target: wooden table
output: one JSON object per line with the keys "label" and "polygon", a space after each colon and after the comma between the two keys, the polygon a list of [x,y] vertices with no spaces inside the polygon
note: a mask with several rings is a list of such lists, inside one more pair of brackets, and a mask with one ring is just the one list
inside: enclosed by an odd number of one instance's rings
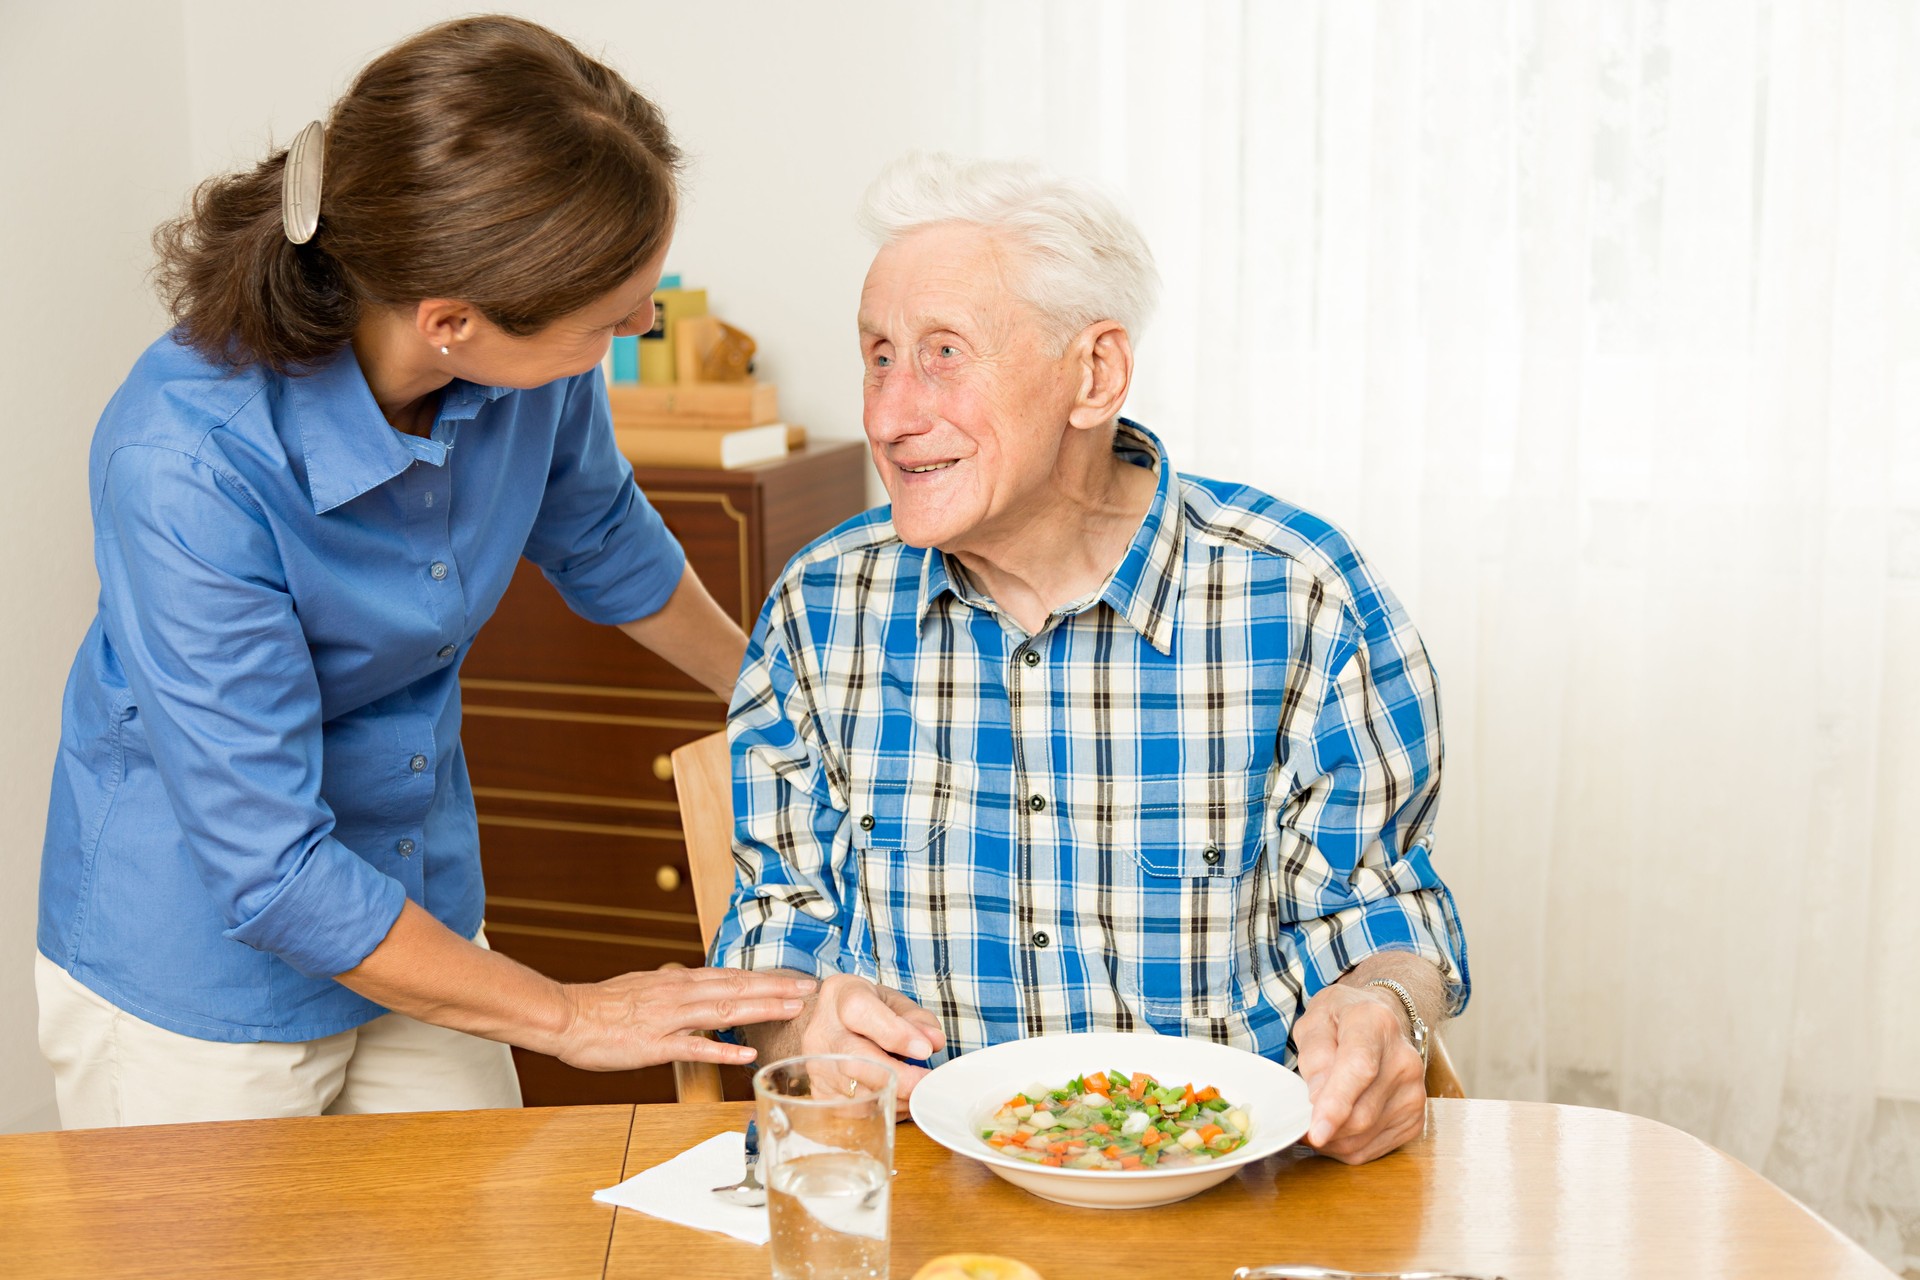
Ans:
{"label": "wooden table", "polygon": [[[0,1273],[9,1276],[215,1276],[323,1274],[485,1277],[766,1277],[766,1250],[593,1203],[590,1193],[746,1120],[746,1103],[694,1106],[614,1106],[409,1116],[334,1117],[0,1137]],[[1891,1276],[1856,1245],[1747,1168],[1676,1130],[1622,1113],[1541,1104],[1433,1100],[1426,1136],[1392,1156],[1355,1169],[1293,1151],[1259,1163],[1178,1209],[1184,1253],[1156,1252],[1170,1215],[1066,1209],[1028,1196],[903,1125],[897,1135],[893,1276],[907,1280],[924,1260],[945,1251],[999,1251],[1023,1258],[1052,1280],[1080,1277],[1227,1277],[1237,1264],[1289,1261],[1362,1268],[1465,1268],[1522,1280],[1533,1277],[1878,1277]],[[1111,1241],[1116,1261],[1093,1270],[1080,1260],[1087,1238]]]}

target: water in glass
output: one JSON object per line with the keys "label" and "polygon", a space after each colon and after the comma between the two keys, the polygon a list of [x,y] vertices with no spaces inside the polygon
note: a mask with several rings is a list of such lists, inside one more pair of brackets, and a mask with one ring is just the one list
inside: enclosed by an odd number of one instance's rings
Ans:
{"label": "water in glass", "polygon": [[775,1280],[884,1280],[888,1275],[889,1173],[885,1165],[867,1154],[843,1151],[800,1156],[777,1167],[770,1178],[768,1203]]}

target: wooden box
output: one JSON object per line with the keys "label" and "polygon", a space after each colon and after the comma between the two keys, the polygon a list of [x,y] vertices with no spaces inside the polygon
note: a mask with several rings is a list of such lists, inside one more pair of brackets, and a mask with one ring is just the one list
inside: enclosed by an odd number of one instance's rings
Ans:
{"label": "wooden box", "polygon": [[[463,665],[464,742],[478,810],[487,887],[486,931],[492,947],[562,981],[588,981],[671,962],[693,966],[704,962],[668,758],[674,747],[724,726],[725,703],[612,627],[591,625],[571,612],[536,568],[525,562]],[[780,460],[736,470],[639,469],[635,476],[715,598],[750,631],[771,582],[796,550],[865,506],[867,451],[860,443],[817,442]],[[515,1050],[527,1105],[668,1101],[673,1097],[670,1068],[618,1073],[585,1073],[543,1056]]]}

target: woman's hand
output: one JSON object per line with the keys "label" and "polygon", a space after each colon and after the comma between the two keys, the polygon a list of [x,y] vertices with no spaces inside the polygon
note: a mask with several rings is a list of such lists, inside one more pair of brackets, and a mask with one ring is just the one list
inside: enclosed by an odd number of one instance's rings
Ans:
{"label": "woman's hand", "polygon": [[764,973],[712,968],[664,968],[658,971],[629,973],[600,982],[562,987],[573,1014],[551,1053],[570,1065],[589,1070],[625,1070],[678,1060],[746,1065],[757,1056],[754,1048],[715,1041],[695,1033],[738,1025],[788,1021],[800,1013],[818,985],[813,979],[788,973]]}
{"label": "woman's hand", "polygon": [[820,985],[806,974],[677,967],[625,974],[599,983],[564,985],[454,934],[415,902],[407,901],[386,938],[355,968],[336,976],[342,984],[389,1009],[432,1023],[556,1056],[574,1066],[596,1070],[632,1069],[680,1059],[744,1064],[755,1059],[754,1049],[706,1040],[695,1032],[743,1024],[783,1023],[797,1016]]}

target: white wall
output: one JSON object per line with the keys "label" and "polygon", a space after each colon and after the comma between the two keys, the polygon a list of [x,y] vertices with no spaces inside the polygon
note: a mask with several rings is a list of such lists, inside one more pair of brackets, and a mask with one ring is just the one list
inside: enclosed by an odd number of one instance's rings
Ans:
{"label": "white wall", "polygon": [[[99,412],[133,358],[165,325],[147,282],[148,236],[202,176],[250,163],[324,110],[367,59],[402,36],[463,9],[427,0],[329,4],[321,21],[312,5],[229,0],[143,0],[139,3],[0,0],[0,382],[9,389],[9,465],[0,476],[0,601],[0,893],[0,1132],[52,1126],[51,1079],[36,1050],[31,967],[38,865],[62,684],[96,594],[85,486],[87,440]],[[663,106],[692,164],[688,201],[669,266],[708,291],[713,309],[760,340],[760,374],[779,383],[785,415],[825,437],[859,434],[858,368],[852,318],[869,253],[851,223],[856,198],[883,160],[914,146],[962,146],[973,126],[960,108],[971,74],[960,33],[974,6],[899,6],[860,0],[819,0],[803,5],[579,1],[501,6],[549,24],[614,65]]]}
{"label": "white wall", "polygon": [[31,971],[39,858],[65,673],[92,613],[97,584],[91,553],[85,469],[91,428],[128,365],[162,328],[163,315],[145,281],[149,234],[180,202],[187,182],[184,24],[179,3],[109,4],[0,1],[0,339],[0,386],[7,387],[7,466],[0,471],[0,610],[0,990],[0,1132],[50,1127],[55,1123],[50,1076],[37,1051]]}

